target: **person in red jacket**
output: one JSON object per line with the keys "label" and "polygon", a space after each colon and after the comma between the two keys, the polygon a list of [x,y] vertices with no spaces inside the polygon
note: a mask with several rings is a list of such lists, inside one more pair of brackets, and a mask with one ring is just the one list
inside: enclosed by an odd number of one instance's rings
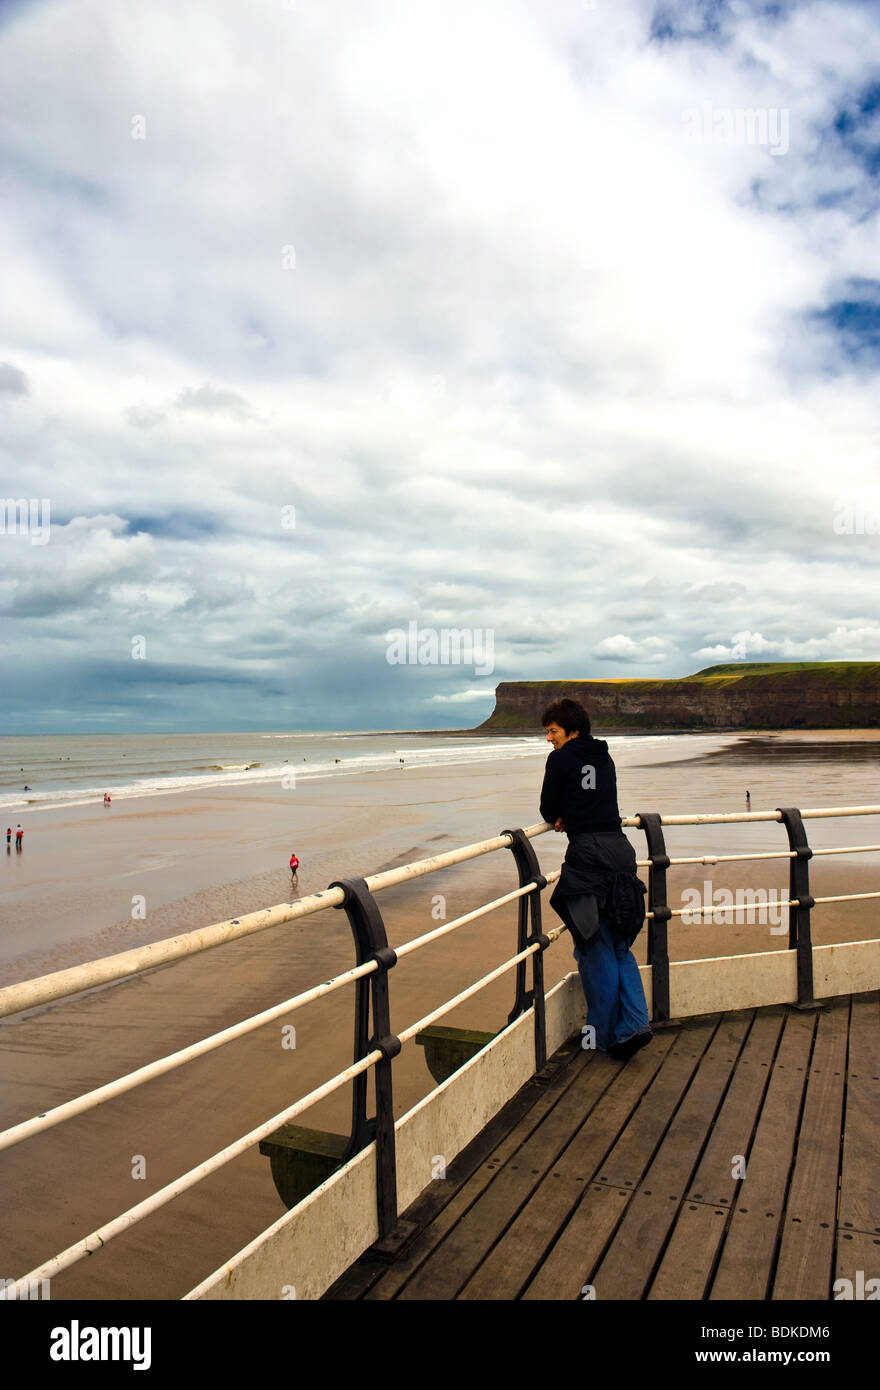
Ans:
{"label": "person in red jacket", "polygon": [[299,861],[294,851],[290,857],[289,864],[293,886],[297,886],[298,880],[298,873]]}

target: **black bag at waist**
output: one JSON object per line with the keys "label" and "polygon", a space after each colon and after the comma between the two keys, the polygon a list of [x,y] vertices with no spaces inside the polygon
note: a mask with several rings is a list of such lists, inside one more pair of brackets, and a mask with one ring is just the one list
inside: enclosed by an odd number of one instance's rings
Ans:
{"label": "black bag at waist", "polygon": [[608,916],[614,935],[631,943],[640,931],[645,919],[644,897],[647,891],[645,884],[638,878],[635,851],[622,831],[578,834],[570,839],[559,880],[549,902],[572,934],[578,947],[583,950],[598,930],[598,914],[600,910]]}

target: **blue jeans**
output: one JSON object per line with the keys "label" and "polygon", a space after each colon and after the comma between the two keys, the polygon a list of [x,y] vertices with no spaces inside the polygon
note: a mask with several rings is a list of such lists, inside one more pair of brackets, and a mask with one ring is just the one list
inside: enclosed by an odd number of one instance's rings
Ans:
{"label": "blue jeans", "polygon": [[612,1045],[626,1041],[637,1033],[651,1032],[647,1005],[637,963],[629,948],[629,942],[616,938],[605,915],[599,914],[599,932],[593,936],[584,952],[576,946],[574,952],[588,1008],[587,1022],[596,1028],[596,1047],[604,1052]]}

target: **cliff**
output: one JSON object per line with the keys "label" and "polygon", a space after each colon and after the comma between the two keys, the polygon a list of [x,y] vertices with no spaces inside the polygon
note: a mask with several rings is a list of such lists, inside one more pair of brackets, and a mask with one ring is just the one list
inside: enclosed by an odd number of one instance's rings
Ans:
{"label": "cliff", "polygon": [[819,728],[866,728],[880,725],[880,662],[804,662],[800,663],[740,663],[712,666],[687,677],[666,679],[573,680],[500,683],[496,688],[496,707],[489,719],[479,726],[478,732],[541,731],[540,716],[549,703],[566,696],[579,701],[588,710],[594,730],[613,729],[637,731],[660,730]]}

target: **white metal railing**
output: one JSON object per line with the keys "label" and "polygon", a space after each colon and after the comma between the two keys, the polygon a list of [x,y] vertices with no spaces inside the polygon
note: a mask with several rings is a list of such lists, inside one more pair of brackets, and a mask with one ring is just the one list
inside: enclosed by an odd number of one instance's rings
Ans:
{"label": "white metal railing", "polygon": [[[325,908],[342,906],[344,890],[332,887],[302,899],[231,919],[184,934],[0,989],[0,1018],[61,998],[146,971],[159,965],[200,953],[280,925],[301,919]],[[510,836],[503,835],[366,877],[367,888],[374,893],[511,845]],[[524,830],[525,836],[532,837],[552,828],[541,823]]]}
{"label": "white metal railing", "polygon": [[[369,961],[206,1038],[146,1065],[127,1075],[0,1133],[0,1152],[16,1144],[170,1071],[305,1005],[334,992],[343,986],[374,973],[379,969],[377,962]],[[533,891],[536,885],[532,883],[511,892],[395,949],[398,959],[450,932]],[[547,875],[548,883],[560,877],[558,870]],[[447,1011],[454,1001],[444,1006]]]}
{"label": "white metal railing", "polygon": [[[293,903],[283,904],[145,947],[0,989],[0,1017],[156,967],[328,908],[343,905],[344,889],[333,888]],[[111,1221],[80,1240],[0,1292],[0,1299],[24,1295],[34,1280],[49,1278],[68,1268],[237,1157],[254,1144],[380,1062],[385,1054],[377,1048],[262,1124]],[[382,967],[370,960],[202,1040],[0,1133],[0,1150],[6,1149],[192,1060],[340,988],[377,972]],[[511,834],[499,836],[366,878],[370,894],[513,845]],[[543,948],[536,941],[396,1036],[401,1044]],[[489,913],[535,892],[539,884],[534,880],[396,948],[398,959]],[[664,825],[691,825],[783,820],[780,811],[657,817]],[[669,865],[789,858],[798,858],[795,852],[669,858]],[[802,819],[880,814],[880,806],[801,810]],[[876,899],[880,891],[811,898],[811,904]],[[814,854],[874,852],[880,846],[870,845],[810,851]],[[529,839],[548,832],[552,827],[542,822],[522,832]],[[700,913],[731,912],[749,904],[699,908]],[[623,826],[642,828],[640,816],[623,818]],[[541,876],[547,886],[559,878],[560,869]],[[566,930],[560,926],[545,934],[553,942]],[[698,909],[664,909],[666,918]],[[799,907],[801,902],[795,896],[779,906]],[[652,867],[651,859],[637,861],[641,867]]]}
{"label": "white metal railing", "polygon": [[[303,1112],[382,1060],[382,1050],[374,1050],[287,1108],[103,1226],[89,1234],[0,1292],[0,1299],[25,1296],[35,1280],[50,1279],[106,1245],[112,1240],[242,1154],[248,1149]],[[541,949],[536,943],[518,953],[475,983],[397,1035],[401,1043],[406,1042],[437,1019],[499,978],[513,966]],[[547,934],[554,941],[566,929],[561,926]],[[362,973],[370,973],[378,968],[374,963],[362,968]],[[134,1085],[150,1078],[141,1076],[138,1080],[127,1078]],[[27,1135],[23,1134],[10,1142],[18,1142]],[[13,1132],[7,1130],[4,1140]]]}

